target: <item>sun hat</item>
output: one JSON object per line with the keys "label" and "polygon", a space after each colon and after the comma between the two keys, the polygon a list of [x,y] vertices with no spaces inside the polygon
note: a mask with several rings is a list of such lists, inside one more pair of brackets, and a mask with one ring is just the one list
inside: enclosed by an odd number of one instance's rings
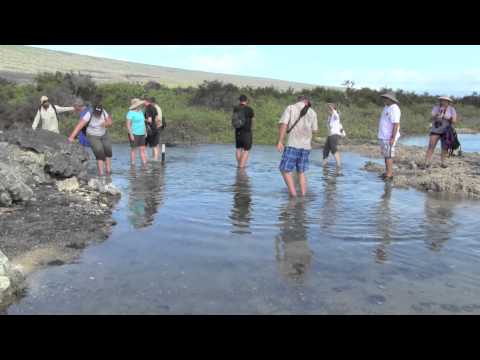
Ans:
{"label": "sun hat", "polygon": [[440,100],[445,100],[450,102],[453,103],[453,101],[450,97],[446,96],[441,96],[437,99]]}
{"label": "sun hat", "polygon": [[382,94],[381,97],[386,98],[398,104],[399,104],[399,101],[398,101],[393,93],[384,93],[386,94]]}
{"label": "sun hat", "polygon": [[131,105],[129,109],[130,110],[134,110],[143,105],[145,101],[137,98],[131,100]]}
{"label": "sun hat", "polygon": [[49,100],[47,96],[42,96],[40,100],[40,103],[43,104]]}

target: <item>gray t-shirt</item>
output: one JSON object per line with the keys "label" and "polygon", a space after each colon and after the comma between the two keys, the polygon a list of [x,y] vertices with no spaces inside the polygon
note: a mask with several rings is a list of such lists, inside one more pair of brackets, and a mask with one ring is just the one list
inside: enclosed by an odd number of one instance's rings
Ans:
{"label": "gray t-shirt", "polygon": [[[92,116],[91,112],[87,112],[82,119],[82,120],[86,122],[90,121],[90,122],[87,129],[87,135],[96,136],[102,136],[106,133],[106,129],[103,125],[106,120],[108,117],[108,113],[104,110],[101,116],[99,117]],[[91,122],[90,120],[91,117]]]}
{"label": "gray t-shirt", "polygon": [[[312,131],[318,131],[318,124],[316,112],[311,107],[298,123],[288,135],[287,147],[310,150],[311,147]],[[287,130],[292,127],[295,122],[299,119],[300,113],[305,106],[304,102],[299,102],[295,104],[288,106],[284,112],[279,122],[281,124],[287,124]]]}

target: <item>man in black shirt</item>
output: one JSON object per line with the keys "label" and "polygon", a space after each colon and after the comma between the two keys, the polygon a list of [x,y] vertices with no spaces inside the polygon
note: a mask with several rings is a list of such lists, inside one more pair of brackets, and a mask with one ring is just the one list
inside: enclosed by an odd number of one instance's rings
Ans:
{"label": "man in black shirt", "polygon": [[244,168],[246,165],[249,156],[249,152],[252,146],[252,125],[254,116],[254,112],[251,107],[247,106],[248,100],[244,94],[239,97],[239,106],[234,107],[234,113],[241,111],[244,111],[244,116],[246,120],[245,124],[240,128],[235,128],[236,148],[236,156],[239,168]]}
{"label": "man in black shirt", "polygon": [[160,151],[159,148],[160,133],[157,122],[158,114],[156,108],[152,102],[150,98],[146,98],[145,103],[145,109],[144,116],[145,114],[146,126],[150,127],[151,133],[150,130],[146,139],[146,143],[149,147],[153,149],[153,156],[154,160],[158,160]]}

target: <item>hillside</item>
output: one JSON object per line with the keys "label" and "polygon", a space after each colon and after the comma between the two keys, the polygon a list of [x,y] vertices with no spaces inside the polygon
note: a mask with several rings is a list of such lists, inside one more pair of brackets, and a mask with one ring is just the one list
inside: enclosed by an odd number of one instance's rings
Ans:
{"label": "hillside", "polygon": [[40,72],[68,72],[72,71],[90,75],[98,83],[138,82],[143,83],[154,80],[170,87],[179,87],[196,86],[205,81],[213,81],[217,80],[226,83],[231,83],[239,87],[248,86],[255,88],[272,86],[280,90],[285,90],[290,87],[296,90],[311,89],[318,85],[298,83],[280,80],[203,72],[128,62],[55,51],[26,46],[12,45],[0,45],[0,76],[12,81],[23,83],[31,82],[34,76]]}

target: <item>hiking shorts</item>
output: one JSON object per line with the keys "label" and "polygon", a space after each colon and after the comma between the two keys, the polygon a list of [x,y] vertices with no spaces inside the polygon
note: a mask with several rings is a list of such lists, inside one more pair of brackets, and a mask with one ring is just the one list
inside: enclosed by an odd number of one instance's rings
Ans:
{"label": "hiking shorts", "polygon": [[293,148],[294,147],[286,147],[283,153],[281,161],[279,168],[281,172],[289,173],[295,170],[295,168],[298,173],[302,173],[308,170],[309,166],[309,160],[310,150]]}
{"label": "hiking shorts", "polygon": [[131,141],[130,137],[128,136],[129,141],[130,145],[131,148],[135,148],[141,146],[145,146],[145,135],[133,135],[134,137],[134,141]]}
{"label": "hiking shorts", "polygon": [[160,141],[160,132],[158,131],[155,132],[151,135],[146,137],[145,141],[148,146],[152,148],[158,146]]}
{"label": "hiking shorts", "polygon": [[323,150],[323,159],[329,158],[328,157],[330,152],[334,155],[337,151],[338,145],[340,137],[339,135],[330,135],[332,136],[328,136]]}
{"label": "hiking shorts", "polygon": [[434,135],[435,136],[439,136],[440,138],[441,145],[441,149],[446,151],[447,149],[448,151],[448,145],[446,139],[446,134],[439,134],[431,132],[430,135],[430,136]]}
{"label": "hiking shorts", "polygon": [[96,160],[101,160],[103,161],[107,158],[112,158],[112,147],[110,138],[107,131],[103,136],[95,136],[87,134],[87,138],[90,143],[93,152],[95,156]]}
{"label": "hiking shorts", "polygon": [[241,131],[237,131],[236,134],[236,148],[238,149],[242,149],[246,151],[248,151],[252,148],[252,144],[253,140],[252,132]]}
{"label": "hiking shorts", "polygon": [[393,144],[395,145],[390,145],[390,140],[379,140],[380,144],[380,149],[382,156],[386,159],[394,158],[395,154],[396,143]]}

